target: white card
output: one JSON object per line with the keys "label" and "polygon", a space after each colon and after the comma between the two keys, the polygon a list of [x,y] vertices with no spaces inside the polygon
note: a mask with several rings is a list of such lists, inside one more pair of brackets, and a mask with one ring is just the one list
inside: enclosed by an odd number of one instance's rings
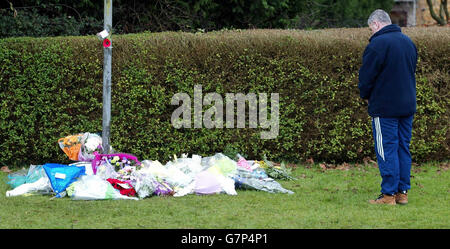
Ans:
{"label": "white card", "polygon": [[55,178],[60,179],[65,179],[66,178],[66,174],[60,173],[55,173]]}

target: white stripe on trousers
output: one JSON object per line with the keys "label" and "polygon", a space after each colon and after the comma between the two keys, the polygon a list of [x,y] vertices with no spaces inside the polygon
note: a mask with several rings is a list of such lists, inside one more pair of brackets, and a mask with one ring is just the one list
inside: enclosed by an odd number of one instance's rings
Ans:
{"label": "white stripe on trousers", "polygon": [[379,155],[383,160],[383,161],[385,160],[384,155],[384,153],[382,141],[382,135],[380,123],[379,117],[375,117],[374,120],[375,127],[376,133],[376,137],[377,151]]}

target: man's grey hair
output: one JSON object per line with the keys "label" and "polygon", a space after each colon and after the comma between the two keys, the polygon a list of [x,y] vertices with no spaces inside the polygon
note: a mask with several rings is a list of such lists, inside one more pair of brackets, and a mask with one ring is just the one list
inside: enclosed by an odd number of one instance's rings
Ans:
{"label": "man's grey hair", "polygon": [[369,25],[375,21],[386,24],[392,24],[391,18],[387,12],[381,9],[377,9],[369,16],[368,21],[368,25]]}

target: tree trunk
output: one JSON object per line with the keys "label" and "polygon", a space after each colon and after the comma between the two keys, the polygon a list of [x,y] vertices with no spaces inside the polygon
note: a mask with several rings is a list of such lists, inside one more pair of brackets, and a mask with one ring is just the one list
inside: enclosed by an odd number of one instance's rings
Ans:
{"label": "tree trunk", "polygon": [[443,7],[443,11],[444,11],[447,23],[450,21],[450,18],[449,13],[447,7],[447,0],[442,0],[442,4],[441,6]]}
{"label": "tree trunk", "polygon": [[[443,26],[447,24],[447,20],[446,20],[443,18],[442,18],[436,14],[433,8],[433,5],[432,0],[427,0],[427,3],[429,7],[430,11],[430,13],[433,19],[437,21],[439,25]],[[444,3],[443,1],[445,1],[445,5],[447,1],[448,0],[442,0],[440,6],[442,9],[442,6]],[[447,10],[446,14],[446,16],[448,12]],[[445,11],[446,10],[446,6],[445,7]]]}

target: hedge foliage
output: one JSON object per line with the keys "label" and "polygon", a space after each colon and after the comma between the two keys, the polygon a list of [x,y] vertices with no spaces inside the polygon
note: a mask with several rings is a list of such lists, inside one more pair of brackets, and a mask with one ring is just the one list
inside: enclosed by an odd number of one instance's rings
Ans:
{"label": "hedge foliage", "polygon": [[[262,0],[243,1],[229,0],[169,0],[147,1],[113,0],[113,33],[117,34],[136,33],[147,31],[155,32],[174,31],[195,32],[199,30],[211,31],[224,29],[271,28],[283,29],[288,28],[310,29],[319,28],[360,27],[366,26],[367,18],[374,9],[383,9],[389,12],[394,5],[394,0]],[[104,1],[98,0],[29,0],[11,1],[0,1],[0,38],[23,36],[39,37],[77,35],[93,35],[103,29],[104,7]]]}
{"label": "hedge foliage", "polygon": [[[203,33],[165,32],[113,36],[111,145],[118,151],[135,154],[139,159],[167,161],[175,154],[188,153],[204,155],[233,150],[252,158],[261,158],[265,154],[271,160],[303,161],[309,158],[326,162],[357,162],[368,156],[375,158],[370,120],[365,102],[359,98],[358,75],[362,53],[371,34],[366,29],[333,29],[309,31],[289,30],[240,30]],[[10,38],[0,40],[0,162],[11,167],[50,162],[69,162],[56,143],[59,138],[81,132],[102,132],[102,85],[103,47],[96,37],[56,37],[52,38]],[[450,154],[450,86],[449,81],[450,27],[434,27],[430,28],[403,28],[404,32],[412,38],[419,50],[419,62],[417,70],[417,91],[418,109],[414,122],[411,149],[414,161],[447,160]],[[188,93],[193,101],[193,91],[196,84],[202,85],[203,94],[216,92],[223,96],[227,93],[280,93],[280,112],[279,135],[274,139],[259,139],[262,128],[224,129],[175,129],[171,123],[171,115],[178,106],[169,104],[174,93]]]}

